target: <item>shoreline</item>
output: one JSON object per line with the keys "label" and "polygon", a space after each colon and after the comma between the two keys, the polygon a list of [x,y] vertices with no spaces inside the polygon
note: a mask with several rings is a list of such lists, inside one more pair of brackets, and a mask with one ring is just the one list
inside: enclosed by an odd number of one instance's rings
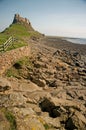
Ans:
{"label": "shoreline", "polygon": [[50,36],[52,37],[48,36],[50,37],[46,36],[43,40],[42,38],[42,44],[44,44],[44,45],[52,47],[58,49],[62,49],[60,50],[65,49],[71,51],[76,51],[84,55],[86,55],[86,44],[80,44],[71,42],[64,39],[60,37],[55,38],[57,37],[54,37]]}

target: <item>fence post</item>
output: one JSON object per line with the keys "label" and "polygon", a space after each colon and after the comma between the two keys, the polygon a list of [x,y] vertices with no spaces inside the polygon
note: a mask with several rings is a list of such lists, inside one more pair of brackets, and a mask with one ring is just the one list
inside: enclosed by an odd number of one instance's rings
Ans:
{"label": "fence post", "polygon": [[5,51],[5,48],[3,43],[2,49],[3,47],[3,51]]}
{"label": "fence post", "polygon": [[12,45],[14,48],[14,37],[12,37]]}

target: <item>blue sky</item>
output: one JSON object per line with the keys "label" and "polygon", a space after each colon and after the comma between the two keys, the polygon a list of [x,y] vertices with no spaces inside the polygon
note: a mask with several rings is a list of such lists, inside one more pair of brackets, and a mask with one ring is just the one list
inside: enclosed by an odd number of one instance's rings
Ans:
{"label": "blue sky", "polygon": [[12,23],[13,19],[15,13],[19,13],[21,16],[26,17],[31,21],[33,27],[40,32],[45,34],[48,35],[63,36],[78,37],[82,37],[86,38],[86,0],[13,0],[0,0],[0,31],[4,30],[7,27]]}

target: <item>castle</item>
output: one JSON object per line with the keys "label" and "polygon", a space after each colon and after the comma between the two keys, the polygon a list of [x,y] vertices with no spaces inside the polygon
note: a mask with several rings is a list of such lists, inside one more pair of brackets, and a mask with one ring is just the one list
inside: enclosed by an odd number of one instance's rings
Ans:
{"label": "castle", "polygon": [[14,18],[13,23],[19,23],[17,22],[22,23],[29,24],[30,26],[30,21],[26,18],[21,17],[19,14],[15,14]]}

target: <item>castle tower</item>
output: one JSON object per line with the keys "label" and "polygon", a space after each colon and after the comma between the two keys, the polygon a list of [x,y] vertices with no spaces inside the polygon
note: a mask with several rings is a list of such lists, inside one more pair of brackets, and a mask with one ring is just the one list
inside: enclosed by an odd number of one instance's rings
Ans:
{"label": "castle tower", "polygon": [[14,17],[13,24],[18,23],[23,25],[31,30],[34,30],[31,25],[30,21],[26,18],[21,17],[19,14],[15,14]]}
{"label": "castle tower", "polygon": [[22,23],[29,24],[30,26],[30,21],[26,18],[21,17],[19,14],[15,14],[14,18],[13,23]]}

